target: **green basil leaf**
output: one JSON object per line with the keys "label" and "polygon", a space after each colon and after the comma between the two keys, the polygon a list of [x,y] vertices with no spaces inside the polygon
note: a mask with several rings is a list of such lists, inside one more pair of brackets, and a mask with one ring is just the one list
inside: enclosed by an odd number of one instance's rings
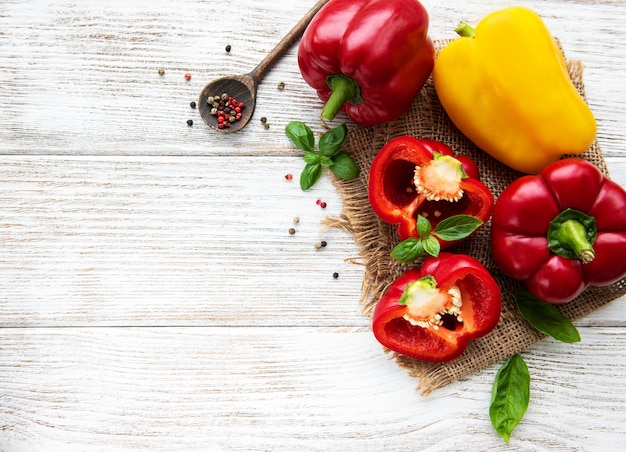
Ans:
{"label": "green basil leaf", "polygon": [[332,158],[333,164],[330,168],[333,173],[338,177],[343,180],[352,180],[359,176],[360,170],[358,165],[354,161],[348,154],[344,152],[340,152]]}
{"label": "green basil leaf", "polygon": [[537,330],[552,337],[557,340],[567,343],[581,342],[581,339],[578,331],[569,318],[564,315],[554,306],[539,299],[529,292],[524,291],[513,294],[520,314]]}
{"label": "green basil leaf", "polygon": [[422,244],[422,240],[417,238],[410,238],[403,241],[394,247],[391,253],[391,257],[396,260],[400,262],[407,263],[411,263],[422,255],[424,251],[424,248]]}
{"label": "green basil leaf", "polygon": [[334,165],[334,161],[329,157],[320,154],[321,156],[320,162],[323,166],[330,167]]}
{"label": "green basil leaf", "polygon": [[432,227],[429,220],[425,219],[427,218],[421,215],[418,215],[417,220],[417,228],[419,236],[423,238],[430,236],[430,235],[432,231]]}
{"label": "green basil leaf", "polygon": [[492,425],[498,433],[508,445],[512,432],[522,419],[528,407],[530,398],[530,374],[526,364],[520,355],[513,355],[504,363],[497,373],[493,385],[489,413]]}
{"label": "green basil leaf", "polygon": [[312,152],[308,152],[303,156],[303,160],[308,164],[316,164],[321,162],[322,155],[317,152]]}
{"label": "green basil leaf", "polygon": [[310,188],[320,179],[322,172],[322,168],[321,164],[317,163],[318,164],[306,164],[300,176],[300,186],[302,190],[306,190]]}
{"label": "green basil leaf", "polygon": [[467,237],[470,235],[483,224],[483,221],[475,217],[468,215],[454,215],[439,222],[432,233],[442,240],[447,241],[453,241],[462,239]]}
{"label": "green basil leaf", "polygon": [[320,138],[319,143],[319,151],[324,155],[328,157],[333,157],[340,151],[347,137],[347,127],[344,123],[331,129],[323,134]]}
{"label": "green basil leaf", "polygon": [[300,121],[291,121],[285,128],[286,135],[298,148],[308,152],[314,151],[315,147],[315,139],[312,130],[307,125]]}
{"label": "green basil leaf", "polygon": [[423,238],[422,243],[425,251],[429,254],[434,257],[438,257],[440,250],[440,243],[434,236],[430,235]]}

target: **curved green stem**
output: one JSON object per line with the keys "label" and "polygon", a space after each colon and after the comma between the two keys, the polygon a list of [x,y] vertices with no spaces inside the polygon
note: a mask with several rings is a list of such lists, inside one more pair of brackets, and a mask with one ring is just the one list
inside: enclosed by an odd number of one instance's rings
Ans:
{"label": "curved green stem", "polygon": [[462,37],[474,38],[475,34],[475,29],[471,26],[465,22],[460,22],[454,31]]}
{"label": "curved green stem", "polygon": [[567,247],[572,250],[572,251],[582,263],[587,263],[592,261],[595,256],[595,252],[591,244],[586,237],[586,232],[584,226],[576,220],[568,220],[562,224],[555,236],[560,241],[561,245]]}
{"label": "curved green stem", "polygon": [[574,209],[567,209],[554,218],[550,224],[548,235],[548,245],[551,251],[558,255],[569,258],[578,259],[584,264],[591,262],[595,257],[595,252],[592,245],[595,240],[597,233],[595,220],[594,218]]}
{"label": "curved green stem", "polygon": [[327,83],[332,92],[322,112],[321,117],[327,120],[333,120],[336,115],[341,109],[346,102],[357,104],[363,102],[360,92],[360,88],[355,80],[342,74],[335,74],[327,77]]}

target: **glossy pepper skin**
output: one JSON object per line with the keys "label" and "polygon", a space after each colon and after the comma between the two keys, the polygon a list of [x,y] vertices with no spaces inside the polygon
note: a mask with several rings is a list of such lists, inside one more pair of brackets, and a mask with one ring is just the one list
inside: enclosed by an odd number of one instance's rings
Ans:
{"label": "glossy pepper skin", "polygon": [[432,72],[434,61],[434,45],[428,34],[429,19],[426,9],[416,0],[330,0],[315,16],[305,31],[300,41],[298,53],[298,64],[304,80],[317,91],[318,95],[326,104],[321,118],[332,120],[338,111],[344,110],[353,123],[363,126],[372,126],[396,119],[406,112],[417,94]]}
{"label": "glossy pepper skin", "polygon": [[[454,151],[443,143],[431,140],[420,140],[410,136],[402,136],[390,140],[378,153],[373,160],[369,174],[368,195],[372,209],[379,218],[389,224],[396,225],[398,236],[403,240],[413,237],[419,237],[417,226],[417,216],[421,215],[427,218],[434,229],[439,222],[454,215],[463,214],[473,216],[485,222],[490,218],[494,204],[494,199],[489,189],[481,183],[478,168],[472,160],[464,156],[454,156]],[[449,180],[451,167],[438,170],[442,177],[434,177],[431,181],[433,186],[421,192],[416,185],[415,173],[418,168],[426,168],[434,164],[436,155],[449,157],[449,162],[462,168],[464,175],[454,181]],[[462,190],[462,196],[457,201],[450,201],[438,195],[450,195],[454,188]],[[438,239],[443,250],[459,241],[443,241]]]}
{"label": "glossy pepper skin", "polygon": [[495,261],[505,274],[515,279],[524,281],[530,292],[543,301],[551,303],[566,303],[578,296],[588,286],[603,286],[611,284],[626,276],[626,190],[603,175],[592,163],[576,158],[567,158],[551,164],[537,175],[527,175],[516,180],[503,191],[495,205],[491,229],[492,250]]}
{"label": "glossy pepper skin", "polygon": [[545,24],[534,11],[522,7],[510,7],[486,16],[474,29],[468,26],[459,26],[456,31],[462,35],[444,48],[438,55],[433,72],[434,85],[440,101],[446,112],[457,128],[480,148],[509,167],[527,174],[535,174],[564,155],[582,153],[593,143],[596,135],[596,124],[593,114],[571,81],[563,56]]}
{"label": "glossy pepper skin", "polygon": [[411,269],[396,279],[376,305],[372,317],[374,335],[381,344],[399,354],[422,361],[441,362],[449,361],[461,355],[470,341],[484,336],[494,329],[498,323],[501,311],[501,294],[497,283],[482,264],[470,256],[443,252],[438,257],[426,259],[420,269]]}

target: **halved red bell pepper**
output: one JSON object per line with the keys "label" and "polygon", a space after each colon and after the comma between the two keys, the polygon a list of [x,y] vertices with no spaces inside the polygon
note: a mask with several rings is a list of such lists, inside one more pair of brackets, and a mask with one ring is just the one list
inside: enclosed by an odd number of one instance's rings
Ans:
{"label": "halved red bell pepper", "polygon": [[575,298],[589,286],[603,286],[611,284],[626,276],[626,191],[616,183],[603,175],[593,164],[579,158],[566,158],[551,164],[537,175],[521,177],[508,186],[502,193],[495,205],[491,229],[492,250],[495,261],[505,274],[515,279],[524,281],[529,291],[538,298],[548,303],[566,303]]}
{"label": "halved red bell pepper", "polygon": [[393,351],[405,356],[423,361],[438,362],[450,361],[463,353],[470,341],[484,336],[494,329],[499,321],[501,310],[501,292],[495,280],[485,267],[475,259],[467,255],[443,252],[438,257],[426,259],[420,269],[411,269],[394,281],[375,307],[372,318],[374,335],[381,344]]}
{"label": "halved red bell pepper", "polygon": [[[490,218],[494,204],[494,198],[487,186],[481,183],[478,168],[472,160],[464,156],[454,156],[453,150],[445,144],[431,140],[419,140],[410,136],[400,136],[389,141],[374,158],[370,169],[368,195],[373,210],[379,218],[387,223],[397,226],[397,232],[402,241],[412,237],[419,237],[417,222],[418,215],[426,217],[433,229],[444,219],[457,215],[467,215],[480,219],[484,224]],[[445,241],[438,238],[442,250],[459,241]]]}
{"label": "halved red bell pepper", "polygon": [[372,126],[396,119],[407,111],[413,100],[432,72],[435,54],[433,42],[428,36],[429,19],[426,9],[416,0],[330,0],[316,15],[306,29],[300,41],[298,53],[298,63],[304,81],[317,91],[318,95],[326,104],[321,116],[331,121],[339,111],[343,110],[354,123],[361,126]]}

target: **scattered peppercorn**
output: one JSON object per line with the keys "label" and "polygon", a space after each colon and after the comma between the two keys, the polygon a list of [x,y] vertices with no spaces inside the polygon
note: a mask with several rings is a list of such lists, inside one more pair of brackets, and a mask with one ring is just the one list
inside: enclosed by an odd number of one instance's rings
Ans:
{"label": "scattered peppercorn", "polygon": [[160,67],[158,69],[158,74],[162,76],[162,74],[163,76],[165,72],[164,68]]}
{"label": "scattered peppercorn", "polygon": [[196,107],[196,103],[197,102],[193,101],[191,102],[190,103],[190,108],[195,109]]}
{"label": "scattered peppercorn", "polygon": [[268,123],[264,123],[264,127],[266,130],[270,128],[270,124]]}
{"label": "scattered peppercorn", "polygon": [[190,79],[191,81],[191,75],[190,73],[186,73],[184,76],[185,80],[189,81]]}
{"label": "scattered peppercorn", "polygon": [[327,203],[325,202],[321,202],[320,205],[321,208],[323,209],[327,207]]}
{"label": "scattered peppercorn", "polygon": [[278,82],[277,87],[279,90],[283,90],[285,87],[285,83],[281,81],[282,82]]}
{"label": "scattered peppercorn", "polygon": [[293,228],[289,228],[288,232],[289,232],[290,235],[294,235],[296,232],[297,231]]}
{"label": "scattered peppercorn", "polygon": [[334,272],[332,276],[335,280],[336,279],[339,277],[339,274],[336,272]]}
{"label": "scattered peppercorn", "polygon": [[189,119],[188,121],[187,119],[187,124],[188,126],[192,126],[193,124],[193,120]]}
{"label": "scattered peppercorn", "polygon": [[227,46],[226,44],[225,51],[228,53],[230,53],[231,49],[231,45],[229,43]]}
{"label": "scattered peppercorn", "polygon": [[315,248],[318,249],[325,248],[327,246],[327,242],[322,240],[323,241],[318,242],[315,244]]}
{"label": "scattered peppercorn", "polygon": [[299,217],[294,217],[293,220],[294,223],[297,224],[301,221],[300,220]]}
{"label": "scattered peppercorn", "polygon": [[284,176],[286,180],[291,180],[293,179],[293,175],[290,173],[289,173]]}
{"label": "scattered peppercorn", "polygon": [[267,118],[263,116],[263,117],[260,118],[260,122],[263,124],[265,124],[267,122]]}

